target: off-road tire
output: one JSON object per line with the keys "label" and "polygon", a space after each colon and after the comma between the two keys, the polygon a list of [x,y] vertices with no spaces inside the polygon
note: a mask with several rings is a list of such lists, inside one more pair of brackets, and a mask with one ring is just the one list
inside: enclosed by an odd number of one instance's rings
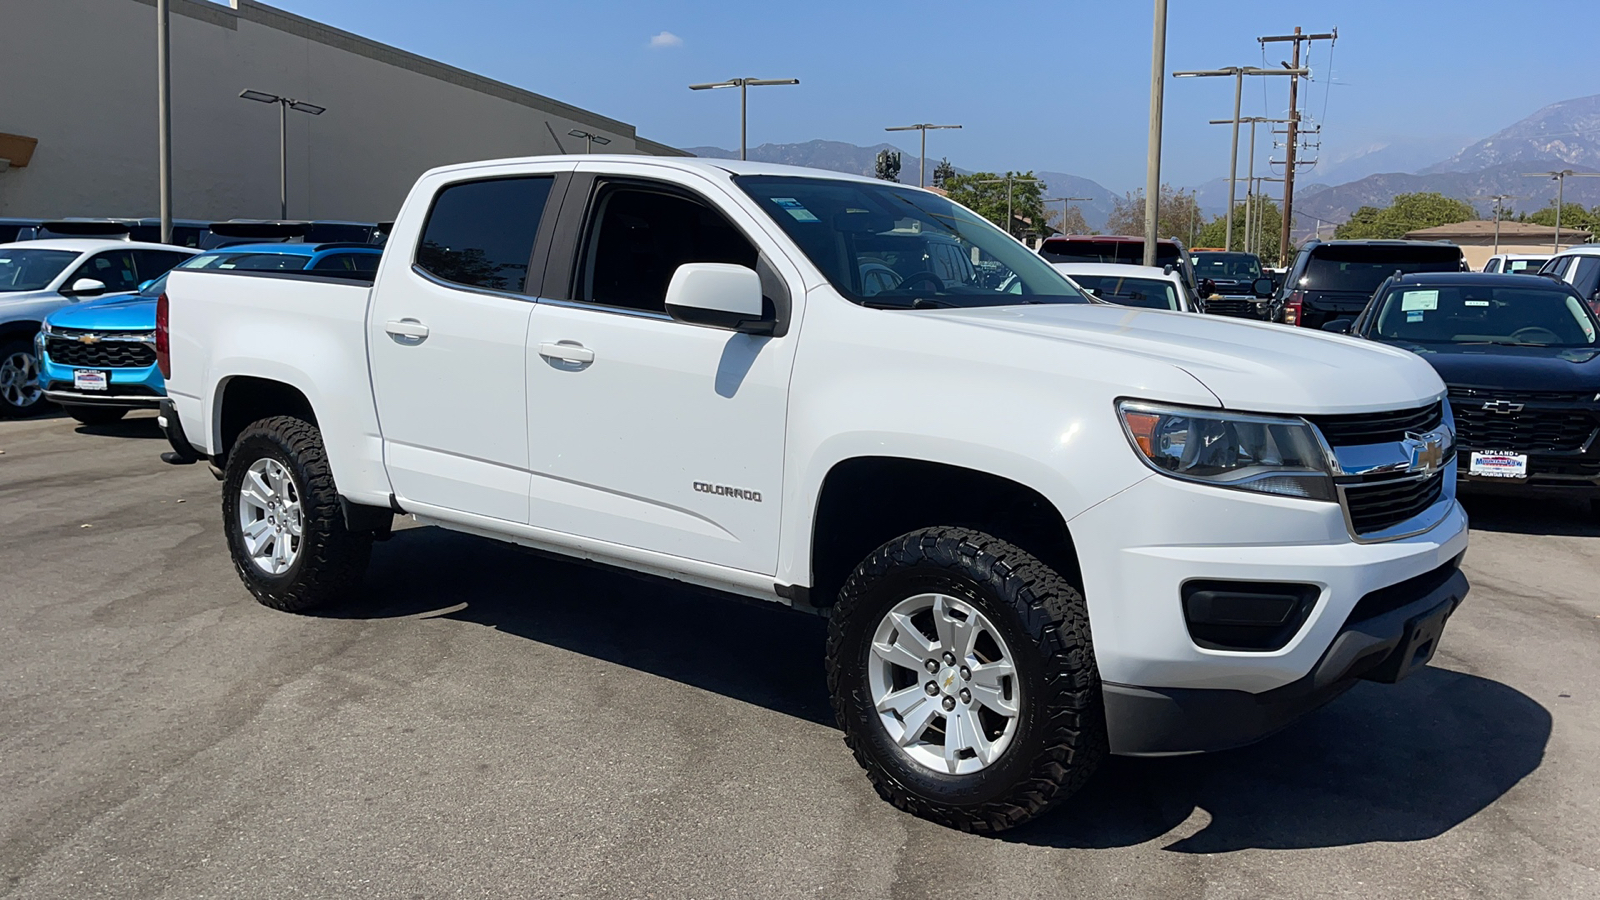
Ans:
{"label": "off-road tire", "polygon": [[[332,473],[318,428],[298,418],[280,416],[257,421],[244,429],[229,452],[223,482],[223,523],[236,572],[254,597],[265,606],[289,612],[306,611],[344,599],[359,588],[370,558],[372,535],[347,530]],[[281,575],[269,575],[254,564],[246,550],[238,513],[241,486],[250,464],[268,455],[283,464],[293,477],[305,520],[299,553],[293,564]]]}
{"label": "off-road tire", "polygon": [[124,408],[116,408],[93,406],[63,404],[62,408],[71,417],[83,425],[91,426],[108,425],[119,421],[124,418],[128,410]]}
{"label": "off-road tire", "polygon": [[[1103,702],[1083,595],[1052,569],[1018,547],[982,532],[959,527],[936,527],[916,531],[890,541],[870,554],[849,577],[832,611],[827,650],[827,675],[834,711],[846,741],[881,796],[904,811],[965,832],[1000,832],[1028,821],[1074,793],[1090,778],[1107,754]],[[983,770],[965,775],[939,774],[917,764],[891,740],[874,709],[866,675],[873,633],[885,612],[902,599],[922,591],[943,591],[976,606],[1004,635],[1014,656],[1021,694],[1016,736],[1001,756]]]}

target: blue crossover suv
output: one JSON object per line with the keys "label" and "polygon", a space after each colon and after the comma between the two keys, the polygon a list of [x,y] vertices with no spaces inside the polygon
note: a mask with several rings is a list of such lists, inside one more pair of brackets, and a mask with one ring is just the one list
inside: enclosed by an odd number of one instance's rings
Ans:
{"label": "blue crossover suv", "polygon": [[[158,301],[166,285],[166,275],[143,284],[137,292],[111,295],[56,311],[47,317],[36,341],[44,397],[59,404],[72,417],[85,424],[107,424],[121,419],[130,409],[157,408],[166,391],[157,365],[155,337]],[[371,281],[383,248],[363,243],[268,243],[239,245],[202,253],[181,263],[179,268],[257,271],[302,271],[343,279]]]}

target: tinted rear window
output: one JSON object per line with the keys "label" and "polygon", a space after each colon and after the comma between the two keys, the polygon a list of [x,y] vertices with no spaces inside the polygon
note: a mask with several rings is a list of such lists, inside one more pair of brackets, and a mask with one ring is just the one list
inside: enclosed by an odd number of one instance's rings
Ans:
{"label": "tinted rear window", "polygon": [[496,179],[452,184],[440,191],[429,214],[416,255],[416,264],[440,279],[464,285],[523,294],[534,242],[553,181],[553,176]]}
{"label": "tinted rear window", "polygon": [[[1039,253],[1052,263],[1070,262],[1087,263],[1117,263],[1139,265],[1143,263],[1143,241],[1103,241],[1074,239],[1070,240],[1052,239],[1044,242]],[[1157,243],[1156,264],[1162,266],[1170,262],[1176,262],[1180,259],[1178,247],[1170,244]]]}
{"label": "tinted rear window", "polygon": [[1448,272],[1461,271],[1461,251],[1456,246],[1324,246],[1314,248],[1298,287],[1308,290],[1371,293],[1393,273]]}

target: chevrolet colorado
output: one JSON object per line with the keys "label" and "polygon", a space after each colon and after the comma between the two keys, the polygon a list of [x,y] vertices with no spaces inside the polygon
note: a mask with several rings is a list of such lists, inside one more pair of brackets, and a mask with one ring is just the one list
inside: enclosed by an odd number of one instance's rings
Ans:
{"label": "chevrolet colorado", "polygon": [[394,515],[817,612],[830,618],[825,673],[845,739],[880,794],[902,809],[965,830],[1000,831],[1035,816],[1082,785],[1106,754],[1175,754],[1223,749],[1260,739],[1363,679],[1392,683],[1426,665],[1465,592],[1466,517],[1456,501],[1452,418],[1442,381],[1413,353],[1310,330],[1090,303],[1043,259],[973,213],[930,191],[829,172],[720,160],[571,156],[452,165],[425,173],[404,203],[371,286],[305,272],[255,273],[176,269],[158,306],[157,352],[170,392],[160,417],[169,439],[222,471],[224,525],[238,575],[260,603],[303,611],[351,595]]}

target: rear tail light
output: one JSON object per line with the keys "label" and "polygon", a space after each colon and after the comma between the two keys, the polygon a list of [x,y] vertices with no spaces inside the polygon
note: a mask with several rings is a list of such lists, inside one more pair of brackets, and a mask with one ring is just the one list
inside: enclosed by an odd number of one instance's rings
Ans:
{"label": "rear tail light", "polygon": [[155,348],[158,368],[164,379],[171,379],[169,324],[169,303],[167,295],[163,292],[158,296],[156,314]]}
{"label": "rear tail light", "polygon": [[1290,325],[1299,325],[1303,316],[1304,298],[1304,293],[1300,291],[1292,291],[1286,299],[1284,311],[1284,323]]}

